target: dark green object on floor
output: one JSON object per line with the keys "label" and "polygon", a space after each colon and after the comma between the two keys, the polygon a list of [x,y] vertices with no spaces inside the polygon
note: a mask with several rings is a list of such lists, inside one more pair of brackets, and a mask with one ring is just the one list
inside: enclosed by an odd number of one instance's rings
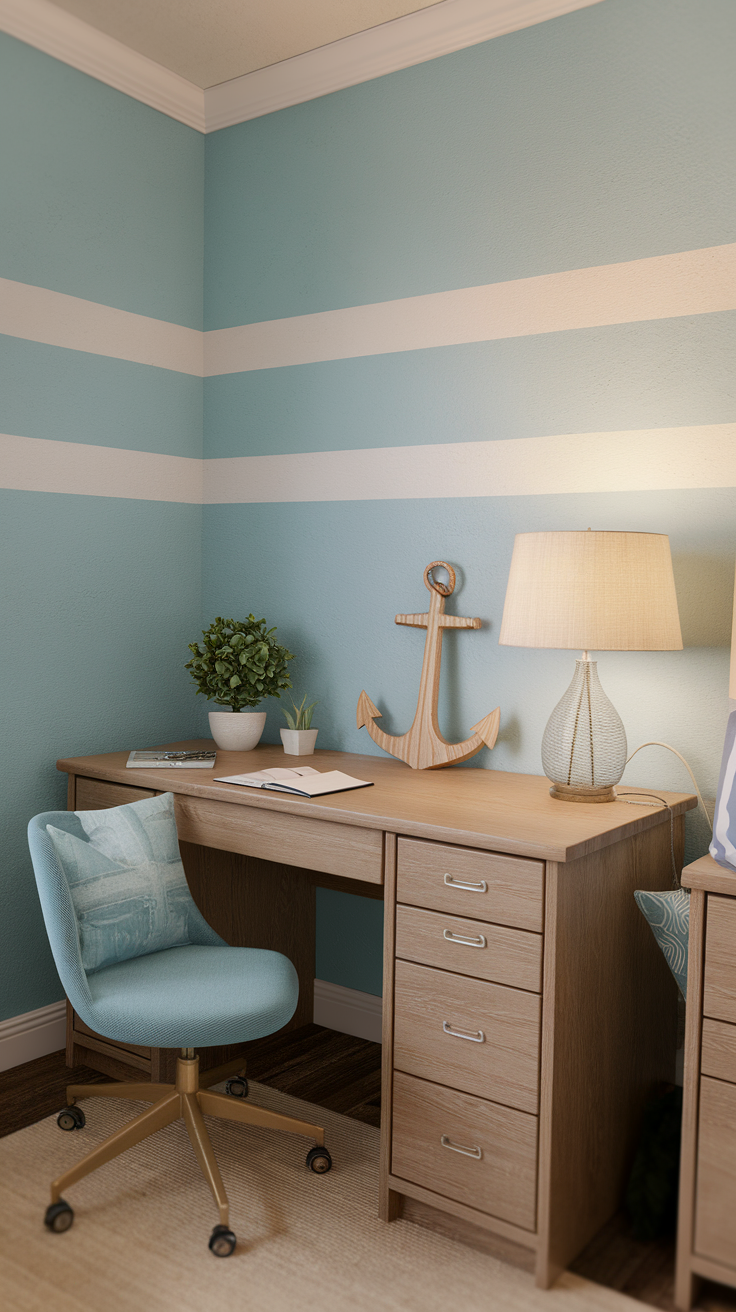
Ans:
{"label": "dark green object on floor", "polygon": [[676,1227],[678,1192],[682,1106],[682,1087],[670,1086],[645,1106],[639,1143],[626,1190],[625,1203],[632,1225],[633,1237],[640,1242],[648,1242],[674,1232]]}

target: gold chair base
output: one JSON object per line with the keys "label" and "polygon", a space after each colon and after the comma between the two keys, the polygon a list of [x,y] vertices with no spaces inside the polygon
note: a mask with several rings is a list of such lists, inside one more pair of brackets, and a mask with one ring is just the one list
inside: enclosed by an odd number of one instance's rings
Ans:
{"label": "gold chair base", "polygon": [[212,1192],[222,1226],[229,1227],[229,1203],[202,1113],[239,1123],[265,1127],[313,1138],[319,1147],[324,1147],[324,1131],[321,1127],[251,1105],[227,1095],[211,1091],[211,1086],[232,1075],[245,1073],[245,1063],[242,1058],[208,1071],[200,1078],[198,1056],[178,1058],[175,1084],[125,1083],[70,1085],[67,1089],[67,1103],[72,1106],[79,1100],[91,1097],[103,1097],[149,1102],[153,1105],[107,1139],[51,1185],[51,1204],[58,1203],[65,1189],[159,1130],[181,1118],[184,1122],[202,1172]]}

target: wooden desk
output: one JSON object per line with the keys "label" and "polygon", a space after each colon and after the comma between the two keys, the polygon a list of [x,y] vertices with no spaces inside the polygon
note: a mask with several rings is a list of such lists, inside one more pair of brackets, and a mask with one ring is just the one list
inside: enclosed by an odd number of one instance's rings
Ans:
{"label": "wooden desk", "polygon": [[681,884],[691,889],[682,1140],[675,1299],[678,1309],[690,1310],[701,1276],[736,1288],[736,874],[706,855],[684,869]]}
{"label": "wooden desk", "polygon": [[[545,778],[466,768],[417,772],[390,758],[317,752],[313,764],[373,780],[375,787],[310,801],[217,783],[211,771],[127,771],[127,752],[59,761],[69,778],[69,807],[78,810],[116,805],[166,790],[174,792],[182,855],[193,895],[210,923],[231,943],[279,949],[295,961],[302,993],[293,1026],[313,1019],[314,885],[385,897],[382,1113],[380,1215],[387,1221],[402,1215],[442,1228],[536,1269],[538,1283],[546,1288],[617,1209],[627,1175],[642,1107],[654,1083],[673,1075],[676,1016],[675,983],[633,899],[634,888],[663,889],[671,885],[669,811],[630,804],[582,805],[552,801]],[[127,1062],[159,1079],[169,1054],[117,1045],[84,1031],[72,1015],[68,1056],[119,1075]],[[214,776],[285,764],[281,748],[262,746],[247,754],[219,752]],[[697,803],[690,794],[662,794],[673,807],[676,851],[683,852],[684,812]]]}

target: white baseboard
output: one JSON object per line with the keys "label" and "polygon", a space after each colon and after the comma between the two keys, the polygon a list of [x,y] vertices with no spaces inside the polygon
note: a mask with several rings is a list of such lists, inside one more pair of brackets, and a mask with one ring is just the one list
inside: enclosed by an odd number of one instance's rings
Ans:
{"label": "white baseboard", "polygon": [[0,1022],[0,1072],[66,1047],[66,1001],[61,1001]]}
{"label": "white baseboard", "polygon": [[382,998],[374,995],[321,980],[315,980],[314,1011],[314,1023],[346,1034],[380,1043],[382,1036]]}

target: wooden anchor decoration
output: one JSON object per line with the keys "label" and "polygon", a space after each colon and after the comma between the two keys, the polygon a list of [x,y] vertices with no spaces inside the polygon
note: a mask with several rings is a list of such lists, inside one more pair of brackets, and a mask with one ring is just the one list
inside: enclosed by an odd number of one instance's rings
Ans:
{"label": "wooden anchor decoration", "polygon": [[[425,567],[424,582],[430,593],[429,613],[396,615],[395,624],[427,629],[417,708],[411,728],[402,736],[388,735],[373,722],[382,715],[365,692],[361,692],[357,708],[357,728],[366,727],[371,737],[383,750],[407,763],[412,769],[435,769],[468,759],[485,746],[493,749],[499,729],[500,711],[498,707],[474,726],[472,736],[463,742],[453,744],[446,741],[439,730],[437,713],[443,629],[479,629],[481,619],[450,616],[444,614],[445,601],[453,592],[456,580],[455,572],[447,562],[436,561]],[[432,578],[432,571],[439,567],[447,571],[449,584],[444,584]]]}

